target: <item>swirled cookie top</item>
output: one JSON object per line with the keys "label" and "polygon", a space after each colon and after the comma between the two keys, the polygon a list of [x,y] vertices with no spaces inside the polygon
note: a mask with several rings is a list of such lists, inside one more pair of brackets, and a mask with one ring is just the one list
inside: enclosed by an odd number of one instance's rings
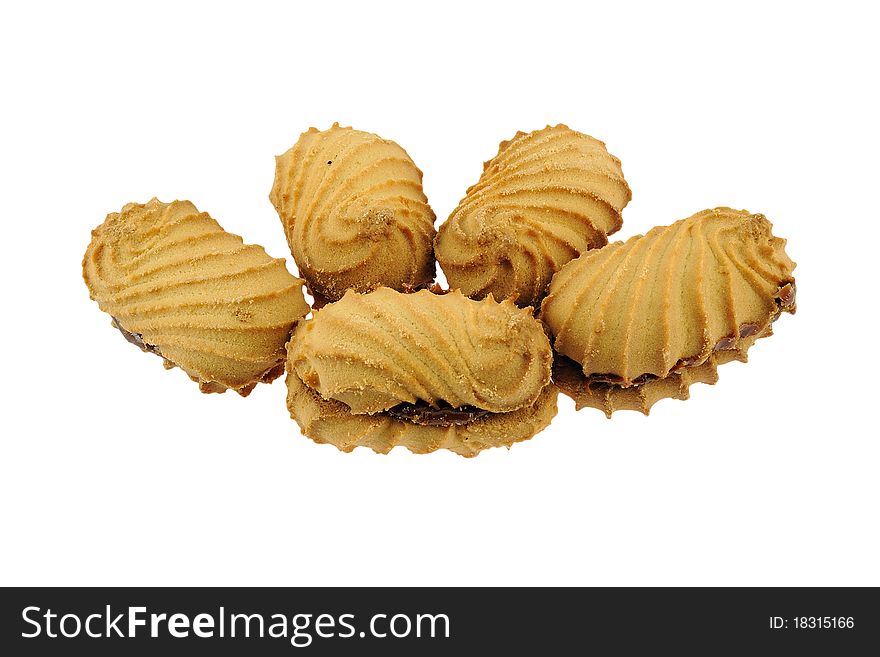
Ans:
{"label": "swirled cookie top", "polygon": [[647,375],[664,378],[678,365],[698,365],[718,350],[737,350],[739,341],[762,333],[782,310],[794,311],[793,262],[784,251],[785,240],[772,235],[770,222],[762,215],[722,207],[698,213],[668,226],[656,227],[643,236],[637,236],[585,254],[565,265],[554,278],[540,313],[555,337],[555,350],[582,365],[585,376],[604,375],[609,381],[627,386]]}
{"label": "swirled cookie top", "polygon": [[607,236],[621,227],[621,211],[632,197],[618,159],[609,153],[602,142],[561,125],[527,133],[519,132],[513,139],[501,143],[498,154],[484,165],[483,173],[440,229],[435,240],[437,258],[451,286],[474,298],[481,298],[491,293],[498,299],[511,298],[520,306],[535,305],[540,301],[554,273],[567,262],[589,249],[607,244]]}
{"label": "swirled cookie top", "polygon": [[432,281],[435,273],[433,246],[435,216],[422,189],[422,174],[404,149],[394,142],[373,134],[334,124],[329,130],[321,131],[313,128],[303,134],[292,148],[277,158],[275,178],[270,197],[283,223],[289,246],[302,276],[306,279],[311,289],[331,300],[339,299],[348,289],[363,292],[382,286],[403,290],[415,289]]}
{"label": "swirled cookie top", "polygon": [[161,202],[155,199],[145,204],[128,204],[118,213],[111,213],[94,231],[83,261],[83,276],[92,298],[98,302],[100,308],[114,317],[119,327],[203,384],[214,383],[210,390],[233,388],[244,394],[285,358],[284,346],[295,322],[309,311],[302,292],[302,281],[288,273],[283,259],[272,259],[260,246],[244,244],[239,236],[226,232],[215,220],[188,201]]}
{"label": "swirled cookie top", "polygon": [[374,414],[404,403],[444,404],[453,407],[471,406],[498,414],[533,404],[549,381],[553,354],[540,322],[510,302],[499,303],[490,298],[477,303],[456,292],[440,295],[425,290],[406,295],[384,287],[368,294],[347,293],[342,299],[319,310],[295,332],[289,348],[288,369],[324,398],[343,402],[356,414]]}

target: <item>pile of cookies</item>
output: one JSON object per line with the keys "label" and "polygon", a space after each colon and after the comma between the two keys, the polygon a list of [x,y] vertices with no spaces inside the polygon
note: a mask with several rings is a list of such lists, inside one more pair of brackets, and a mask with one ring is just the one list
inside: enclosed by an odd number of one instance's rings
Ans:
{"label": "pile of cookies", "polygon": [[[398,444],[420,454],[444,448],[466,456],[531,438],[552,422],[559,390],[572,397],[579,408],[648,410],[661,398],[686,399],[692,382],[716,383],[718,364],[745,359],[753,342],[772,333],[772,323],[784,312],[795,313],[794,265],[763,215],[717,207],[609,246],[607,237],[618,230],[631,193],[618,160],[597,140],[560,124],[506,140],[438,232],[422,186],[422,173],[398,143],[336,124],[327,131],[309,130],[277,161],[271,196],[302,280],[290,274],[284,263],[227,231],[188,201],[128,204],[94,230],[82,264],[90,295],[127,340],[187,373],[205,393],[233,390],[244,396],[287,371],[287,407],[305,436],[348,452],[360,445],[385,454]],[[446,275],[449,291],[434,283],[437,263]],[[310,309],[303,292],[304,283],[315,300]]]}

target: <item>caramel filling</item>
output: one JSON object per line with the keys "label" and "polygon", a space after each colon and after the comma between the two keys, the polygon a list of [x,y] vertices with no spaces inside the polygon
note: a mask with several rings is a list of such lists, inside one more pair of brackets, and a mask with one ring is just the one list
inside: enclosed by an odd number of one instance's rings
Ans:
{"label": "caramel filling", "polygon": [[386,411],[388,415],[396,419],[419,425],[444,427],[465,425],[490,414],[490,412],[473,406],[464,406],[456,408],[449,406],[434,407],[420,401],[414,404],[406,403],[400,404]]}

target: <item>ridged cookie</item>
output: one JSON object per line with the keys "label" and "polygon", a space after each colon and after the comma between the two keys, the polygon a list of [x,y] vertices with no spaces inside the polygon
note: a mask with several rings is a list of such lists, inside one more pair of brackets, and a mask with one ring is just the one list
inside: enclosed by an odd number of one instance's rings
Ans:
{"label": "ridged cookie", "polygon": [[609,153],[602,142],[561,125],[525,134],[520,131],[513,139],[501,143],[498,154],[484,165],[484,172],[440,229],[435,240],[436,257],[450,285],[472,298],[482,298],[491,293],[496,299],[512,299],[519,306],[537,306],[555,272],[572,259],[589,250],[606,244],[608,235],[618,230],[622,224],[621,211],[631,198],[631,192],[623,176],[619,160]]}
{"label": "ridged cookie", "polygon": [[540,323],[527,311],[515,307],[511,302],[473,301],[456,292],[440,295],[425,290],[405,295],[385,287],[368,294],[347,293],[342,299],[319,310],[295,331],[288,349],[288,408],[307,436],[348,450],[361,443],[383,452],[400,443],[415,451],[424,452],[444,447],[468,455],[488,446],[505,445],[531,437],[546,425],[555,413],[555,396],[550,390],[552,349]]}
{"label": "ridged cookie", "polygon": [[394,142],[369,133],[334,124],[328,131],[313,128],[303,134],[292,148],[276,159],[275,181],[269,196],[282,222],[291,252],[310,289],[330,301],[341,298],[348,289],[366,292],[381,286],[402,290],[418,289],[430,283],[435,277],[433,246],[435,216],[422,189],[422,174],[404,149]]}
{"label": "ridged cookie", "polygon": [[198,383],[202,392],[222,392],[231,388],[245,397],[258,382],[269,382],[283,372],[286,343],[294,326],[309,310],[302,293],[302,281],[289,274],[282,259],[271,259],[260,246],[243,244],[241,237],[227,232],[206,213],[200,213],[190,201],[176,201],[167,204],[154,199],[146,204],[127,204],[120,213],[112,213],[94,231],[83,261],[83,276],[91,296],[131,343],[164,357],[166,366],[177,365]]}
{"label": "ridged cookie", "polygon": [[586,254],[566,265],[554,278],[540,313],[553,335],[555,351],[579,366],[584,386],[576,387],[571,378],[571,362],[557,367],[556,379],[563,382],[563,391],[576,390],[579,403],[596,406],[610,414],[619,408],[635,408],[646,412],[657,399],[668,396],[684,398],[691,380],[715,382],[715,365],[735,359],[745,360],[747,350],[758,337],[771,334],[770,325],[782,311],[795,312],[794,262],[784,253],[785,240],[772,236],[771,225],[764,216],[723,208],[704,211],[676,223]]}

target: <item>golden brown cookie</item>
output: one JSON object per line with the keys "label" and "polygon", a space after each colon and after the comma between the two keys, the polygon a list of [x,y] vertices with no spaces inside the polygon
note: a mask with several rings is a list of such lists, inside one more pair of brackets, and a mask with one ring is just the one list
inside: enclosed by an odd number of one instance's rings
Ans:
{"label": "golden brown cookie", "polygon": [[456,292],[440,295],[425,290],[409,295],[382,287],[369,294],[348,293],[339,301],[324,307],[295,331],[288,349],[288,408],[305,435],[319,442],[332,443],[346,452],[361,444],[383,453],[399,443],[418,453],[446,448],[470,457],[486,447],[506,445],[533,437],[555,416],[555,395],[550,380],[552,352],[542,326],[525,310],[492,299],[473,301]]}
{"label": "golden brown cookie", "polygon": [[231,388],[246,397],[258,382],[268,382],[279,376],[284,370],[285,345],[294,326],[309,310],[302,293],[302,281],[289,274],[282,259],[272,259],[260,246],[243,244],[241,237],[227,232],[206,213],[200,213],[190,201],[177,201],[167,204],[154,199],[146,204],[127,204],[120,213],[112,213],[94,231],[83,261],[83,276],[91,296],[130,342],[163,358],[166,367],[179,366],[206,392],[222,392]]}
{"label": "golden brown cookie", "polygon": [[747,351],[757,338],[771,334],[770,324],[783,312],[795,312],[794,262],[784,253],[785,240],[772,236],[771,225],[763,215],[717,207],[672,224],[586,254],[566,265],[554,278],[539,315],[554,336],[554,346],[558,355],[554,378],[581,405],[597,406],[610,416],[615,409],[632,408],[647,413],[653,403],[663,397],[687,398],[687,387],[694,381],[715,383],[717,365],[734,359],[745,361]]}
{"label": "golden brown cookie", "polygon": [[623,176],[619,159],[608,153],[603,142],[560,125],[525,134],[520,131],[513,139],[501,143],[498,154],[486,163],[479,181],[467,190],[467,194],[440,229],[435,240],[436,257],[450,285],[472,298],[482,298],[491,293],[496,299],[512,299],[519,306],[538,306],[552,277],[564,264],[588,250],[606,245],[608,235],[618,230],[622,224],[621,211],[631,198],[631,192]]}
{"label": "golden brown cookie", "polygon": [[341,298],[348,289],[366,292],[381,286],[407,291],[427,286],[435,277],[433,246],[435,216],[422,189],[422,173],[400,145],[373,134],[335,125],[323,132],[313,128],[302,134],[294,146],[276,159],[276,172],[270,198],[281,219],[291,252],[310,289],[330,301]]}

